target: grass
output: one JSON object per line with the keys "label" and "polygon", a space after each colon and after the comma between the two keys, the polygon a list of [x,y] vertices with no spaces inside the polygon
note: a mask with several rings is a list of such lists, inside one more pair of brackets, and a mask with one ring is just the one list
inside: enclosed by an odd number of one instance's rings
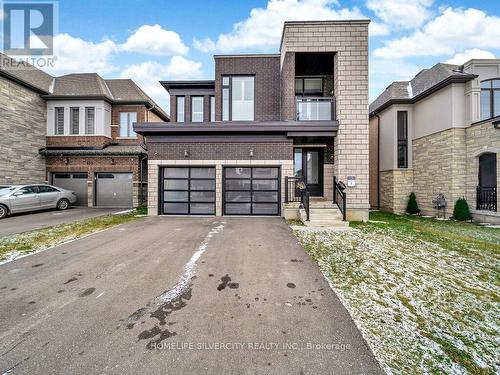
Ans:
{"label": "grass", "polygon": [[146,209],[140,208],[131,212],[120,214],[111,214],[98,217],[81,220],[70,223],[57,225],[40,229],[25,232],[13,235],[0,237],[0,261],[17,258],[18,256],[52,247],[70,240],[77,239],[95,232],[107,229],[117,225],[126,223],[141,217],[146,214]]}
{"label": "grass", "polygon": [[389,373],[417,373],[492,374],[500,372],[499,336],[500,316],[500,229],[487,228],[468,223],[445,221],[406,215],[401,216],[379,212],[371,212],[369,223],[352,223],[353,231],[345,232],[294,230],[306,250],[317,263],[347,308],[383,367]]}

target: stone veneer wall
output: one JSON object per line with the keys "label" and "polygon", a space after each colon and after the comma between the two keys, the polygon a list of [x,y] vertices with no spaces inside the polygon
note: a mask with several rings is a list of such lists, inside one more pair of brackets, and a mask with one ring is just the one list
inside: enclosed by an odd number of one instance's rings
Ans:
{"label": "stone veneer wall", "polygon": [[[336,52],[334,58],[334,89],[337,107],[337,117],[340,123],[338,134],[335,138],[335,161],[334,170],[339,179],[346,182],[348,176],[356,176],[356,187],[347,188],[348,206],[348,220],[367,220],[369,205],[369,168],[368,89],[368,21],[320,21],[307,23],[295,22],[285,24],[281,54],[285,54],[283,63],[286,69],[288,53],[293,52]],[[285,104],[294,102],[294,91],[282,89],[282,111],[289,107]],[[287,113],[282,113],[282,117],[286,117]]]}
{"label": "stone veneer wall", "polygon": [[38,150],[46,146],[46,104],[39,94],[7,79],[0,77],[0,184],[45,182],[45,160],[43,156],[39,155]]}
{"label": "stone veneer wall", "polygon": [[380,209],[386,211],[397,213],[405,213],[409,195],[413,189],[413,170],[409,169],[400,169],[396,170],[380,171]]}
{"label": "stone veneer wall", "polygon": [[465,138],[466,130],[463,128],[453,128],[413,140],[413,159],[414,189],[419,207],[424,215],[436,215],[437,213],[431,200],[435,199],[438,193],[443,193],[447,201],[446,216],[451,216],[453,212],[453,208],[457,199],[465,195],[466,175],[466,145]]}
{"label": "stone veneer wall", "polygon": [[500,129],[495,129],[490,121],[482,124],[474,125],[466,129],[467,168],[466,177],[466,197],[472,210],[476,208],[476,187],[478,183],[479,157],[482,153],[489,152],[496,153],[497,157],[497,207],[498,221],[500,221],[500,195],[498,191],[500,187]]}

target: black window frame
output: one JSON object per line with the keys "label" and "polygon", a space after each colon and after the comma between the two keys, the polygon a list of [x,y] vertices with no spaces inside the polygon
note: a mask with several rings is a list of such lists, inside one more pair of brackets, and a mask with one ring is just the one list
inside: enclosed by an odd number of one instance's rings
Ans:
{"label": "black window frame", "polygon": [[[70,134],[73,135],[79,135],[80,131],[80,107],[70,107]],[[77,126],[77,130],[75,133],[75,124]],[[74,112],[76,112],[76,118]],[[76,124],[75,122],[76,119]]]}
{"label": "black window frame", "polygon": [[[314,97],[323,96],[324,90],[324,84],[325,84],[323,76],[296,76],[294,82],[294,84],[295,96],[304,97]],[[306,93],[305,90],[305,80],[308,79],[321,79],[321,92],[313,93]],[[301,79],[302,83],[302,92],[298,93],[297,94],[296,85],[296,81]]]}
{"label": "black window frame", "polygon": [[[57,135],[64,135],[65,131],[65,107],[61,107],[57,106],[59,107],[54,107],[54,120],[55,118],[54,125],[55,123],[54,134]],[[59,124],[60,117],[59,119],[59,114],[60,110],[62,113],[62,132],[59,132],[59,128],[60,122]]]}
{"label": "black window frame", "polygon": [[[253,90],[254,91],[253,96],[253,120],[244,120],[247,121],[255,121],[256,115],[256,109],[255,111],[256,103],[256,74],[233,74],[229,75],[224,73],[221,77],[221,119],[224,121],[232,121],[233,114],[232,101],[233,92],[232,94],[232,77],[252,77],[254,85]],[[224,106],[223,93],[224,89],[228,89],[228,119],[224,120],[223,116],[224,112]],[[224,85],[224,78],[226,77],[230,79],[228,85]]]}
{"label": "black window frame", "polygon": [[[215,122],[216,120],[216,110],[215,99],[215,95],[210,95],[209,98],[209,122]],[[212,99],[214,103],[213,108],[212,107]]]}
{"label": "black window frame", "polygon": [[[397,130],[396,134],[397,138],[397,168],[408,168],[408,111],[397,111]],[[403,123],[399,122],[403,119]],[[404,127],[401,129],[401,124]],[[401,131],[404,130],[403,135]],[[403,161],[400,159],[403,158]],[[402,117],[399,116],[402,115]]]}
{"label": "black window frame", "polygon": [[[482,110],[480,105],[480,117],[481,121],[496,117],[500,115],[500,108],[497,109],[499,114],[499,115],[495,115],[495,92],[500,92],[500,86],[499,84],[499,87],[493,87],[493,82],[497,81],[500,83],[500,78],[494,78],[490,79],[484,80],[480,82],[481,91],[481,95],[484,92],[488,92],[489,96],[489,117],[482,118]],[[484,83],[489,83],[489,87],[485,87],[485,88],[482,87]],[[483,104],[482,102],[481,105]]]}
{"label": "black window frame", "polygon": [[[176,122],[180,123],[184,123],[186,120],[186,113],[185,109],[186,97],[185,95],[179,95],[175,97],[176,115]],[[179,121],[179,103],[178,101],[181,97],[183,100],[183,120],[181,121]]]}
{"label": "black window frame", "polygon": [[[191,96],[190,97],[190,122],[204,122],[205,110],[205,99],[203,95],[193,95]],[[202,117],[201,121],[194,121],[193,118],[193,99],[195,98],[201,98],[202,106]]]}

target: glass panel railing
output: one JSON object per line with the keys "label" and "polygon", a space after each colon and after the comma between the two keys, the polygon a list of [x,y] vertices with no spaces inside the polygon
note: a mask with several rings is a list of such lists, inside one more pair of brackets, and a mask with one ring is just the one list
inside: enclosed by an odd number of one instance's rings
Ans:
{"label": "glass panel railing", "polygon": [[297,120],[303,121],[312,120],[334,120],[335,118],[334,114],[335,114],[334,106],[335,102],[334,97],[296,97],[296,116]]}

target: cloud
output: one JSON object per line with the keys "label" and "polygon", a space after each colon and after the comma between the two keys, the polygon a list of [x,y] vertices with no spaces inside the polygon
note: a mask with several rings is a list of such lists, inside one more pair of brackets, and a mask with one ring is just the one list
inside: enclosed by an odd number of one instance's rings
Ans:
{"label": "cloud", "polygon": [[170,60],[168,64],[162,64],[155,61],[148,61],[136,64],[126,66],[120,73],[120,78],[131,78],[149,95],[163,108],[168,110],[169,106],[169,97],[167,92],[159,83],[160,80],[171,80],[198,79],[203,76],[202,67],[202,63],[187,59],[181,56],[173,56]]}
{"label": "cloud", "polygon": [[462,52],[458,53],[452,58],[446,61],[446,63],[458,65],[461,65],[468,61],[472,59],[495,59],[495,55],[492,52],[475,48],[473,49],[469,49]]}
{"label": "cloud", "polygon": [[431,20],[420,29],[405,37],[385,42],[385,46],[374,50],[372,55],[383,58],[400,58],[412,56],[441,56],[452,55],[465,49],[476,48],[500,48],[500,18],[496,16],[490,16],[478,9],[446,8],[441,15]]}
{"label": "cloud", "polygon": [[111,60],[112,56],[117,50],[116,44],[110,40],[106,40],[96,43],[72,36],[66,33],[62,33],[54,37],[54,51],[55,59],[54,66],[46,69],[50,74],[57,75],[61,75],[71,73],[94,72],[101,74],[109,73],[117,70],[116,66],[112,64]]}
{"label": "cloud", "polygon": [[372,11],[385,23],[399,28],[408,29],[419,27],[428,19],[430,18],[432,14],[429,8],[433,3],[433,0],[366,0],[366,7]]}
{"label": "cloud", "polygon": [[[211,52],[216,51],[224,53],[247,50],[260,51],[274,50],[278,49],[284,21],[305,20],[355,19],[366,18],[358,8],[338,8],[338,0],[269,0],[265,8],[253,8],[248,18],[240,22],[235,23],[231,32],[219,35],[215,41],[209,38],[195,39],[193,46],[203,52]],[[371,29],[372,33],[379,35],[388,33],[388,29],[376,23]]]}
{"label": "cloud", "polygon": [[173,31],[163,29],[160,25],[156,24],[157,25],[144,25],[138,28],[127,40],[124,44],[120,45],[121,50],[129,52],[134,52],[153,55],[184,55],[188,52],[189,48],[183,43],[179,34]]}

